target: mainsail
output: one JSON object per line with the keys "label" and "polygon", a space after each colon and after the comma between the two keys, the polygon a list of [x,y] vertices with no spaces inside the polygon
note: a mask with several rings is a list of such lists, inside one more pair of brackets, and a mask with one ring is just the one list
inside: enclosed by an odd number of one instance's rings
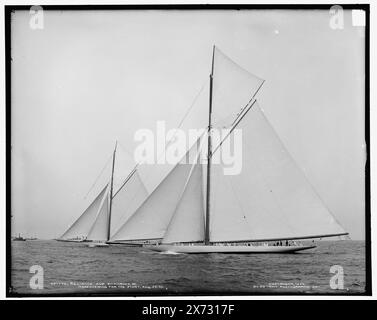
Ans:
{"label": "mainsail", "polygon": [[[254,241],[284,239],[296,239],[322,237],[347,234],[331,214],[287,151],[256,101],[239,121],[237,128],[242,129],[242,173],[237,175],[224,175],[222,165],[217,165],[212,172],[213,188],[211,195],[212,210],[211,215],[210,238],[212,242],[231,241]],[[233,139],[233,132],[226,138]],[[222,153],[222,146],[216,151]]]}
{"label": "mainsail", "polygon": [[260,78],[252,74],[241,67],[223,53],[216,47],[214,47],[213,58],[213,67],[212,74],[213,80],[212,105],[213,105],[211,117],[212,117],[212,127],[230,127],[237,117],[257,93],[264,81]]}

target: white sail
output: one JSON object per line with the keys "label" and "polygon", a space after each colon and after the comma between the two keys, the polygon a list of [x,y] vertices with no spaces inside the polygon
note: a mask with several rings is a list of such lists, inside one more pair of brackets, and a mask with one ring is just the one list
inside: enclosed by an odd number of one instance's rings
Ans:
{"label": "white sail", "polygon": [[211,187],[210,210],[210,241],[227,241],[243,239],[250,239],[250,227],[244,213],[237,197],[236,192],[230,183],[228,176],[225,176],[223,172],[223,166],[220,164],[213,164],[211,167]]}
{"label": "white sail", "polygon": [[126,222],[116,234],[116,239],[127,240],[138,240],[159,239],[163,238],[184,187],[192,165],[186,162],[186,157],[189,153],[190,157],[198,146],[195,144],[186,154],[182,159],[157,187]]}
{"label": "white sail", "polygon": [[241,67],[215,47],[214,52],[213,88],[213,102],[212,125],[215,127],[230,127],[233,122],[242,109],[246,107],[250,100],[256,93],[264,81]]}
{"label": "white sail", "polygon": [[75,240],[82,239],[86,238],[94,222],[99,208],[104,196],[107,189],[107,184],[83,213],[61,237],[60,239],[65,240],[70,240],[74,239]]}
{"label": "white sail", "polygon": [[204,240],[204,226],[205,220],[204,220],[202,180],[202,169],[203,165],[199,163],[191,165],[193,166],[192,171],[186,185],[170,223],[162,241],[163,243],[184,242],[196,242]]}
{"label": "white sail", "polygon": [[[210,241],[221,241],[266,240],[321,237],[344,234],[346,233],[325,206],[305,176],[292,159],[256,102],[238,124],[238,128],[242,129],[243,141],[242,172],[237,175],[223,175],[222,171],[214,168],[212,177],[213,181],[211,185],[215,189],[211,192]],[[221,148],[216,152],[221,152]]]}
{"label": "white sail", "polygon": [[96,241],[107,241],[108,239],[108,230],[109,208],[109,192],[106,192],[106,194],[102,201],[98,210],[96,218],[87,237],[87,240]]}
{"label": "white sail", "polygon": [[122,229],[118,230],[128,219],[136,210],[148,196],[148,192],[145,187],[143,182],[140,177],[138,172],[135,169],[130,175],[128,179],[124,182],[123,186],[119,189],[112,199],[111,222],[111,229],[110,234],[111,236],[110,241],[122,240],[123,236]]}

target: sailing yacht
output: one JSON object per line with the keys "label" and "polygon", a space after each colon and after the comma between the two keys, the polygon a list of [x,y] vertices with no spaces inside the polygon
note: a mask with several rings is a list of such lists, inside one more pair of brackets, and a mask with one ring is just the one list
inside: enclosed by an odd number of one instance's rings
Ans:
{"label": "sailing yacht", "polygon": [[[112,238],[124,241],[141,241],[146,248],[156,251],[168,251],[178,253],[289,253],[315,248],[314,244],[307,245],[297,244],[296,240],[330,237],[348,234],[335,219],[284,146],[259,105],[256,96],[264,81],[245,70],[214,46],[212,56],[212,64],[209,78],[208,95],[204,97],[207,102],[208,117],[207,132],[190,148],[182,159],[195,159],[189,163],[179,162],[141,204]],[[224,175],[224,163],[213,163],[212,158],[223,154],[225,145],[234,139],[235,129],[242,129],[242,171],[237,175]],[[218,128],[229,128],[229,134],[217,144],[212,141],[212,131]],[[155,244],[146,244],[149,240]]]}
{"label": "sailing yacht", "polygon": [[[79,217],[64,233],[57,241],[70,242],[88,242],[88,247],[103,247],[108,246],[108,242],[111,236],[122,222],[129,214],[133,212],[133,208],[138,206],[139,202],[148,195],[141,179],[135,167],[123,178],[124,174],[122,174],[118,171],[124,171],[122,166],[118,166],[118,170],[116,170],[116,163],[117,147],[118,143],[116,143],[112,156],[111,177],[105,184],[97,194],[95,198]],[[115,193],[114,188],[115,173],[120,176],[121,184]],[[137,198],[130,192],[136,188],[139,192]],[[125,162],[123,158],[117,162]]]}

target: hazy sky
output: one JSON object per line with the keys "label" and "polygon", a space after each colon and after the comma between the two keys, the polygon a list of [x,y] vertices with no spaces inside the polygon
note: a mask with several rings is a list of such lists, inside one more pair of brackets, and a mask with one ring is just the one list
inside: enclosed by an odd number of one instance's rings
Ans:
{"label": "hazy sky", "polygon": [[273,11],[232,10],[226,11],[67,11],[45,12],[43,30],[32,30],[29,26],[30,13],[26,11],[14,13],[12,20],[12,193],[13,233],[49,238],[60,236],[87,204],[85,195],[111,154],[116,138],[131,155],[136,144],[133,138],[135,130],[142,128],[155,128],[157,120],[166,120],[171,127],[177,124],[208,77],[210,66],[212,45],[216,44],[221,50],[246,69],[267,80],[257,97],[271,123],[300,167],[304,169],[307,176],[327,206],[354,239],[364,239],[364,169],[365,155],[364,124],[364,28],[352,26],[350,12],[345,12],[344,30],[332,30],[329,26],[329,11]]}

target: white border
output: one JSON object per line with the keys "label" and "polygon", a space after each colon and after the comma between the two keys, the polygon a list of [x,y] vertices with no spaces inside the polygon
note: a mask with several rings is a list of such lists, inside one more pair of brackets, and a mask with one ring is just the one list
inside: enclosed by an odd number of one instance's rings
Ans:
{"label": "white border", "polygon": [[[116,300],[216,300],[281,300],[289,299],[300,300],[353,300],[376,299],[376,292],[377,282],[376,280],[377,272],[375,264],[376,248],[372,246],[372,285],[373,293],[372,297],[364,296],[288,296],[290,295],[278,296],[182,296],[176,297],[172,296],[158,297],[84,297],[76,298],[72,297],[66,298],[43,298],[49,300],[64,300],[68,299],[85,300],[97,300],[101,299]],[[377,163],[373,155],[377,155],[377,126],[372,124],[377,123],[377,111],[375,106],[377,91],[374,84],[377,82],[376,73],[371,71],[377,70],[376,64],[377,60],[375,41],[370,41],[370,133],[371,173],[371,226],[372,230],[376,230],[377,217],[373,213],[376,203],[376,191],[377,189],[375,175]],[[0,234],[2,235],[0,241],[0,299],[5,299],[6,270],[5,265],[5,172],[5,78],[3,75],[0,80],[1,92],[1,99],[3,107],[0,112],[1,121],[0,142],[1,153],[0,162],[0,177],[3,182],[1,185],[0,200],[1,209],[0,222]],[[97,5],[106,4],[105,1],[93,0],[89,2],[79,1],[60,1],[56,0],[32,1],[27,2],[14,0],[4,2],[3,5],[74,5],[95,4]],[[233,4],[229,1],[215,1],[211,0],[201,1],[186,0],[166,1],[151,0],[147,1],[113,1],[110,3],[122,5],[129,4],[183,4]],[[366,4],[370,3],[370,39],[375,38],[376,32],[377,10],[375,5],[369,1],[345,1],[335,3],[330,1],[321,1],[320,4],[354,4],[358,3]],[[1,69],[5,71],[5,57],[4,6],[1,13],[0,33],[2,48],[0,51],[0,57]],[[299,2],[295,1],[271,1],[259,0],[257,4],[313,4],[312,0]],[[372,244],[377,242],[377,233],[372,231],[371,240]],[[250,1],[239,0],[234,3],[241,4],[254,4]],[[23,298],[25,300],[37,300],[42,298]]]}

